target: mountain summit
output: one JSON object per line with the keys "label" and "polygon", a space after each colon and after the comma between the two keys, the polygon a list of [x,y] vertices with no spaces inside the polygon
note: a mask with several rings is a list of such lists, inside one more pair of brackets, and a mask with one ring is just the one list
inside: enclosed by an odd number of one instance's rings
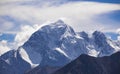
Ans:
{"label": "mountain summit", "polygon": [[[28,63],[32,66],[30,67],[35,69],[31,70],[30,72],[31,72],[34,74],[37,72],[39,72],[35,74],[38,74],[49,74],[53,72],[67,64],[71,61],[75,59],[81,55],[82,54],[86,54],[88,55],[97,57],[108,56],[112,54],[118,50],[120,50],[120,48],[118,44],[111,40],[106,37],[103,33],[99,31],[95,31],[92,35],[91,38],[86,32],[82,32],[78,33],[74,31],[74,29],[66,24],[61,20],[59,20],[57,21],[41,27],[39,30],[32,34],[30,38],[22,45],[24,46],[20,46],[17,51],[18,52],[20,57],[22,60],[23,61]],[[5,57],[8,58],[10,57],[8,56]],[[13,67],[15,66],[13,65],[12,65]],[[14,61],[17,62],[19,61]],[[12,56],[11,54],[10,56]],[[4,59],[6,60],[8,59]],[[37,67],[35,68],[33,67]],[[14,56],[15,58],[15,55]]]}
{"label": "mountain summit", "polygon": [[[69,57],[64,51],[61,47],[62,47],[62,44],[65,38],[66,40],[67,36],[69,37],[73,37],[71,36],[75,35],[75,33],[73,29],[69,26],[64,23],[64,22],[60,20],[58,21],[42,27],[37,31],[33,34],[32,35],[29,40],[25,43],[24,44],[22,47],[27,52],[30,57],[31,61],[34,63],[40,64],[41,61],[41,65],[57,65],[55,66],[63,65],[69,61],[70,60]],[[33,53],[34,52],[40,56],[35,56],[37,57],[38,57],[38,58],[35,59],[32,54],[30,53]],[[61,63],[58,61],[63,60],[63,62]],[[37,59],[37,61],[36,61],[34,62],[34,60],[36,60]],[[64,61],[63,59],[64,57]],[[48,61],[50,62],[47,62]]]}
{"label": "mountain summit", "polygon": [[[28,41],[26,42],[25,43],[22,47],[26,52],[28,55],[30,59],[33,64],[39,64],[39,66],[33,70],[32,69],[33,74],[37,70],[39,70],[39,72],[37,71],[38,73],[46,74],[48,73],[44,73],[44,70],[51,68],[56,67],[60,68],[61,67],[73,60],[77,58],[79,55],[83,54],[87,54],[91,56],[99,57],[104,56],[108,56],[115,52],[115,49],[117,48],[112,47],[110,43],[114,43],[111,40],[107,39],[107,37],[103,33],[99,31],[95,31],[92,35],[92,37],[89,37],[87,33],[83,32],[79,33],[76,33],[73,29],[73,28],[64,23],[62,20],[59,20],[54,23],[51,23],[40,28],[39,30],[32,34],[32,35]],[[31,54],[34,53],[36,54]],[[33,57],[35,56],[36,58]],[[35,59],[35,63],[34,61]],[[41,68],[42,66],[42,70]]]}
{"label": "mountain summit", "polygon": [[[58,20],[57,22],[51,23],[40,28],[39,30],[32,34],[32,35],[27,42],[26,41],[22,47],[25,52],[26,52],[29,57],[30,61],[34,64],[40,64],[44,66],[46,65],[55,66],[62,66],[69,62],[69,61],[74,59],[78,57],[81,54],[88,54],[92,56],[103,56],[112,54],[115,50],[115,48],[111,46],[110,42],[111,43],[114,43],[111,40],[107,39],[108,38],[104,35],[105,34],[99,31],[95,31],[92,35],[92,38],[89,37],[87,33],[83,32],[80,34],[79,32],[79,34],[74,31],[73,28],[64,23],[62,20]],[[65,60],[61,62],[60,60],[64,60],[63,59]],[[34,58],[35,57],[37,58]],[[48,61],[50,62],[47,62]]]}

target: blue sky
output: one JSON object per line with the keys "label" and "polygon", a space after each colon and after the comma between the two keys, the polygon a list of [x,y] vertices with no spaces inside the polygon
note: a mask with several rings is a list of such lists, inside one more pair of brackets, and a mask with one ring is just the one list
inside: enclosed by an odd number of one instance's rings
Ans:
{"label": "blue sky", "polygon": [[[105,32],[106,35],[110,35],[113,39],[117,39],[117,35],[118,37],[119,35],[116,31],[120,29],[120,0],[1,0],[0,3],[0,33],[1,33],[0,37],[0,41],[5,40],[7,40],[7,42],[15,41],[19,41],[21,42],[30,36],[32,32],[28,35],[24,34],[26,33],[26,30],[35,31],[36,28],[35,27],[36,25],[39,26],[49,21],[54,21],[60,19],[60,18],[64,20],[65,22],[66,23],[73,27],[75,31],[83,31],[92,32],[96,30],[101,30],[99,31]],[[21,39],[20,39],[19,35],[22,35]]]}

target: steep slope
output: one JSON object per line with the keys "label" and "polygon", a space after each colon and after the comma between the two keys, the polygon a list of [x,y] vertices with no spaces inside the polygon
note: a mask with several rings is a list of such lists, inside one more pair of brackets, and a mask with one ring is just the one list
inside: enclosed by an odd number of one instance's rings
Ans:
{"label": "steep slope", "polygon": [[[109,39],[104,35],[104,33],[97,31],[94,32],[91,37],[86,33],[84,32],[76,33],[71,27],[66,24],[61,20],[59,20],[54,23],[51,23],[40,28],[39,30],[32,34],[32,35],[27,42],[25,42],[23,46],[19,47],[22,49],[26,52],[29,57],[29,58],[33,64],[40,64],[41,62],[41,66],[49,65],[54,66],[62,66],[69,62],[69,61],[73,60],[78,57],[78,56],[82,54],[86,54],[97,57],[106,56],[112,55],[111,54],[116,52],[116,50],[120,50],[120,48],[116,47],[116,43]],[[64,61],[60,62],[59,61],[64,59]],[[34,58],[35,57],[37,58]],[[50,62],[47,62],[48,61]]]}
{"label": "steep slope", "polygon": [[83,37],[85,44],[85,46],[88,52],[85,54],[89,54],[88,55],[97,57],[108,56],[120,50],[119,46],[118,45],[117,46],[118,42],[114,42],[114,41],[108,38],[104,35],[105,34],[99,31],[95,31],[95,33],[94,31],[90,37],[87,33],[83,32],[77,33],[82,37]]}
{"label": "steep slope", "polygon": [[[64,23],[64,22],[60,20],[56,21],[58,22],[52,23],[49,25],[44,26],[41,28],[30,37],[30,38],[22,47],[28,54],[32,62],[32,63],[36,64],[40,64],[41,62],[41,67],[43,64],[43,66],[47,65],[56,66],[62,66],[69,62],[72,59],[76,58],[81,52],[83,53],[87,52],[85,51],[87,50],[79,49],[80,48],[83,46],[82,39],[78,38],[76,38],[77,35],[76,34],[72,28]],[[36,57],[38,58],[34,58],[34,56]],[[75,53],[78,52],[80,53]],[[60,61],[63,60],[62,62]],[[35,56],[34,54],[35,52]],[[76,48],[78,49],[75,49]],[[36,56],[37,55],[39,56]]]}
{"label": "steep slope", "polygon": [[[39,73],[45,74],[43,73],[46,68],[48,69],[49,67],[49,69],[53,68],[54,70],[52,71],[56,70],[56,69],[61,67],[68,63],[72,60],[79,56],[80,54],[88,52],[86,50],[82,49],[80,49],[81,47],[84,48],[84,46],[83,39],[80,37],[78,37],[72,28],[64,23],[63,21],[59,20],[57,22],[49,24],[49,25],[44,26],[41,28],[30,37],[30,38],[22,47],[28,54],[28,55],[30,58],[32,63],[37,64],[41,64],[36,68],[33,70],[37,70],[37,68],[40,72]],[[35,57],[37,58],[34,58],[34,53],[38,54],[40,55]],[[37,60],[37,62],[35,61],[33,60]]]}
{"label": "steep slope", "polygon": [[[97,57],[108,56],[120,50],[120,42],[118,41],[114,41],[110,39],[107,38],[103,33],[99,31],[95,31],[90,37],[86,32],[82,32],[78,33],[73,30],[72,27],[71,27],[66,24],[61,20],[59,20],[57,21],[41,27],[40,29],[31,35],[27,42],[26,42],[15,51],[13,50],[9,51],[6,53],[2,55],[1,54],[0,61],[2,66],[0,68],[1,72],[5,73],[7,69],[8,71],[9,69],[8,73],[22,74],[25,72],[27,72],[29,74],[49,74],[53,72],[67,64],[71,61],[75,59],[82,54],[86,54],[88,55]],[[33,69],[28,71],[28,68],[29,70],[31,65],[32,68]],[[4,68],[5,65],[5,70]],[[23,65],[25,66],[22,66]]]}
{"label": "steep slope", "polygon": [[22,59],[20,54],[19,53],[19,49],[18,51],[12,50],[9,51],[0,57],[0,74],[24,74],[27,70],[31,69],[31,68],[30,64],[25,61]]}
{"label": "steep slope", "polygon": [[[37,31],[33,34],[32,35],[28,41],[21,47],[25,52],[26,50],[27,55],[28,55],[30,60],[32,64],[38,64],[40,65],[29,71],[28,74],[46,74],[53,73],[48,71],[51,69],[53,70],[51,71],[55,71],[57,69],[62,67],[71,61],[75,59],[80,55],[83,54],[87,54],[91,56],[99,57],[103,56],[107,56],[111,55],[111,54],[116,52],[115,48],[111,46],[114,42],[106,37],[104,34],[104,33],[97,31],[94,32],[91,37],[86,33],[84,32],[77,33],[69,26],[65,24],[62,20],[58,20],[57,22],[46,25],[42,27]],[[37,58],[34,58],[35,57]]]}
{"label": "steep slope", "polygon": [[118,52],[110,56],[104,57],[97,57],[97,58],[86,55],[84,55],[84,54],[79,57],[75,60],[68,64],[64,67],[52,74],[120,74],[120,69],[119,71],[120,67],[120,58],[119,60],[120,56],[120,52]]}
{"label": "steep slope", "polygon": [[107,39],[107,38],[104,34],[104,33],[97,31],[96,30],[93,34],[93,39],[95,40],[93,40],[95,44],[95,45],[97,48],[95,49],[99,52],[98,56],[104,56],[113,54],[115,52],[115,48],[114,48],[108,43],[113,41],[109,40],[111,39]]}

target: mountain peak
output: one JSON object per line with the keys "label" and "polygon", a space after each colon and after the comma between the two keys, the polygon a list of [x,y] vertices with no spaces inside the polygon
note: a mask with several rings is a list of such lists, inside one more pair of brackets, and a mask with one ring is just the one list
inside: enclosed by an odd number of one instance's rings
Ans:
{"label": "mountain peak", "polygon": [[92,34],[95,36],[96,35],[100,35],[105,36],[103,32],[99,31],[96,31]]}
{"label": "mountain peak", "polygon": [[107,38],[104,33],[103,33],[99,31],[96,31],[93,33],[93,37],[98,40],[106,41]]}
{"label": "mountain peak", "polygon": [[84,31],[80,32],[79,31],[80,36],[87,40],[89,40],[88,34]]}
{"label": "mountain peak", "polygon": [[40,28],[40,30],[48,30],[59,29],[66,28],[67,27],[67,23],[66,25],[63,20],[59,19],[61,20],[58,20],[52,23],[50,23]]}
{"label": "mountain peak", "polygon": [[64,24],[64,21],[60,19],[55,22],[56,23],[60,23]]}
{"label": "mountain peak", "polygon": [[53,27],[56,28],[63,28],[67,27],[67,23],[66,25],[63,20],[60,19],[55,22],[50,24],[49,27],[50,25],[53,29]]}
{"label": "mountain peak", "polygon": [[[56,35],[56,36],[61,37],[63,34],[65,35],[65,34],[68,35],[68,34],[73,34],[74,36],[75,33],[72,27],[64,23],[64,21],[60,19],[60,20],[57,21],[53,23],[51,23],[42,27],[39,30],[40,33],[41,31],[51,35],[53,34]],[[67,33],[67,34],[66,33]]]}

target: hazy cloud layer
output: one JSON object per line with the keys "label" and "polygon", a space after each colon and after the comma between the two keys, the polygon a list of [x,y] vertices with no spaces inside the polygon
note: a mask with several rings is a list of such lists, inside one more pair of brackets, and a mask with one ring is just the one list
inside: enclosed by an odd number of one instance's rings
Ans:
{"label": "hazy cloud layer", "polygon": [[[63,4],[59,6],[49,6],[45,5],[41,7],[34,5],[12,5],[14,4],[10,5],[9,4],[7,5],[5,4],[1,5],[0,10],[0,16],[8,16],[15,19],[16,20],[12,21],[0,18],[5,21],[0,25],[0,27],[2,27],[4,28],[0,30],[3,31],[10,31],[11,28],[13,28],[13,26],[17,26],[20,27],[19,24],[20,23],[23,24],[31,24],[29,25],[36,24],[41,24],[49,20],[51,21],[61,18],[66,18],[65,22],[71,25],[77,31],[87,30],[91,31],[92,30],[96,30],[111,31],[117,29],[112,27],[115,24],[110,22],[106,23],[111,25],[107,25],[102,23],[98,20],[96,22],[95,18],[102,18],[98,15],[106,13],[113,11],[120,10],[120,5],[118,4],[101,3],[95,2],[73,2],[69,3]],[[20,22],[18,23],[13,23],[17,21]],[[5,26],[7,22],[8,26],[8,27]],[[119,26],[119,22],[114,22],[117,23]],[[106,20],[105,20],[104,18],[105,22],[107,22]],[[1,24],[1,20],[0,22]]]}
{"label": "hazy cloud layer", "polygon": [[33,33],[38,30],[39,26],[37,24],[32,26],[26,25],[21,26],[21,30],[16,34],[14,42],[15,42],[16,46],[20,46],[23,45],[24,41],[25,43]]}

